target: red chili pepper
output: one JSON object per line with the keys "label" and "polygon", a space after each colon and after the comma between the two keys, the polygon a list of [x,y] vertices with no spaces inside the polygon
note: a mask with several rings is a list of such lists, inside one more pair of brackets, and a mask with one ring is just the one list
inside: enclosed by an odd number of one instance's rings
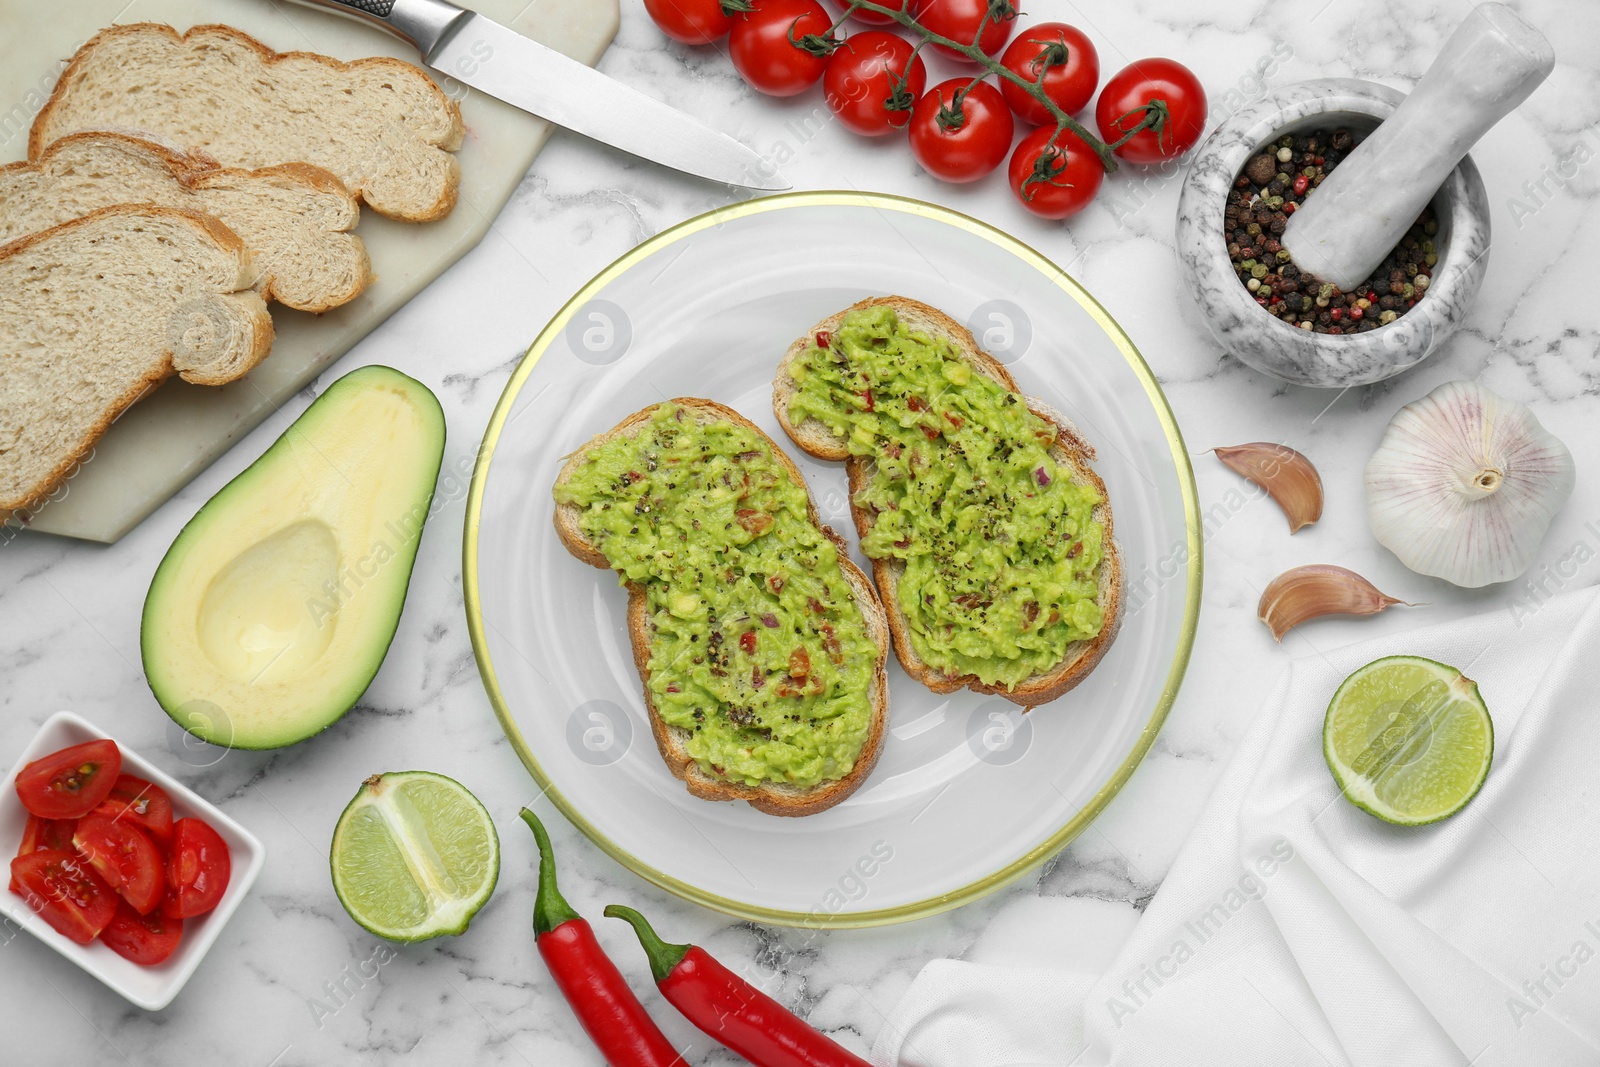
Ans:
{"label": "red chili pepper", "polygon": [[534,907],[533,925],[539,950],[557,984],[585,1030],[611,1067],[669,1067],[686,1063],[649,1016],[613,962],[605,955],[590,926],[559,894],[552,848],[546,830],[532,812],[525,808],[519,813],[535,834],[540,856],[539,884]]}
{"label": "red chili pepper", "polygon": [[640,913],[628,907],[613,904],[605,909],[605,916],[624,919],[634,927],[649,960],[653,976],[666,999],[701,1030],[758,1067],[871,1067],[867,1062],[826,1037],[698,947],[664,943]]}

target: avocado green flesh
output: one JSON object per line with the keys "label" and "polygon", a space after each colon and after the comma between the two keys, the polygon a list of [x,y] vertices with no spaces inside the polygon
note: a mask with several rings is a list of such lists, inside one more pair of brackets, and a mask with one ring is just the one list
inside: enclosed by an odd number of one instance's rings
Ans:
{"label": "avocado green flesh", "polygon": [[872,718],[871,694],[878,653],[840,565],[837,548],[809,519],[807,495],[762,436],[730,421],[703,421],[677,405],[661,404],[642,428],[588,449],[583,463],[554,490],[557,502],[583,508],[578,525],[625,581],[643,587],[650,620],[648,687],[652,703],[663,722],[690,732],[684,747],[704,772],[748,787],[774,783],[806,788],[850,774],[868,734]]}
{"label": "avocado green flesh", "polygon": [[264,454],[207,502],[181,531],[156,571],[144,605],[140,643],[147,682],[163,707],[183,728],[213,744],[249,749],[273,748],[297,742],[328,727],[354,705],[378,671],[395,633],[442,457],[446,425],[438,401],[424,385],[388,367],[372,366],[353,371],[331,385]]}
{"label": "avocado green flesh", "polygon": [[972,369],[948,339],[913,332],[900,322],[892,306],[881,305],[849,312],[823,348],[814,342],[790,364],[797,388],[787,412],[794,425],[815,417],[846,443],[851,455],[871,460],[870,477],[852,501],[874,515],[861,549],[869,558],[903,563],[896,594],[916,652],[926,663],[950,676],[975,675],[985,684],[1012,687],[1061,663],[1070,644],[1096,637],[1104,623],[1098,597],[1105,529],[1092,515],[1102,498],[1093,486],[1077,482],[1048,455],[1058,431],[999,383]]}

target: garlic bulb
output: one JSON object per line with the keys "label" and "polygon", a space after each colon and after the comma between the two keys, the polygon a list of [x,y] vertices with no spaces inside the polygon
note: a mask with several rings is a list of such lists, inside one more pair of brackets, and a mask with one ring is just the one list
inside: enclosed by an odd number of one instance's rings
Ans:
{"label": "garlic bulb", "polygon": [[1525,405],[1501,397],[1474,381],[1449,382],[1397,412],[1365,470],[1370,527],[1376,538],[1412,570],[1470,588],[1513,579],[1530,567],[1549,524],[1573,491],[1575,474],[1571,451],[1545,429]]}

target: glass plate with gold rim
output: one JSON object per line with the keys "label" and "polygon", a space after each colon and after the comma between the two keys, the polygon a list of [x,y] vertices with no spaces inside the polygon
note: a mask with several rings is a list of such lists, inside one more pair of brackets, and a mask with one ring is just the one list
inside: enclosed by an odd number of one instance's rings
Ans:
{"label": "glass plate with gold rim", "polygon": [[[1077,282],[1024,244],[974,219],[925,203],[872,193],[805,192],[753,200],[691,219],[642,243],[586,284],[538,336],[501,397],[485,435],[468,501],[463,575],[469,626],[484,684],[509,739],[545,794],[597,845],[640,876],[686,899],[750,920],[802,926],[866,926],[909,920],[959,906],[1027,874],[1077,835],[1121,788],[1153,741],[1174,698],[1190,655],[1200,596],[1202,538],[1192,472],[1177,425],[1152,373],[1123,331]],[[891,654],[889,730],[874,773],[847,801],[816,815],[786,819],[690,796],[656,753],[625,627],[626,595],[613,575],[572,558],[553,533],[551,486],[565,456],[637,409],[674,396],[700,396],[728,404],[761,426],[801,466],[824,521],[845,534],[865,570],[849,519],[843,466],[811,460],[790,443],[771,414],[771,380],[787,345],[817,321],[861,298],[886,293],[923,300],[965,323],[1024,388],[1071,418],[1098,451],[1097,470],[1106,482],[1126,577],[1122,628],[1100,666],[1072,692],[1026,713],[1002,698],[969,692],[936,695],[905,676]]]}

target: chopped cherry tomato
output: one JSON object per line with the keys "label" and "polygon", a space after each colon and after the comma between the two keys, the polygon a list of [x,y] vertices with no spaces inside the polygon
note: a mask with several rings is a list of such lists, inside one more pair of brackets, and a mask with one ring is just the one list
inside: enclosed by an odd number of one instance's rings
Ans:
{"label": "chopped cherry tomato", "polygon": [[940,83],[919,100],[914,110],[910,127],[910,144],[914,157],[931,174],[947,182],[966,182],[981,178],[996,168],[1009,151],[1014,131],[1014,120],[999,91],[989,82],[980,82],[967,91],[971,79],[957,78]]}
{"label": "chopped cherry tomato", "polygon": [[[17,855],[22,856],[45,849],[73,852],[71,838],[76,826],[76,820],[57,820],[43,819],[30,814],[25,825],[24,833]],[[13,875],[10,882],[10,891],[21,895],[19,884]]]}
{"label": "chopped cherry tomato", "polygon": [[[977,43],[984,52],[991,56],[998,54],[1005,46],[1011,35],[1016,14],[1015,5],[1005,0],[914,0],[913,10],[917,20],[926,30],[965,45]],[[968,57],[945,46],[934,43],[933,48],[945,55],[963,63],[972,62]],[[980,24],[983,33],[979,39]]]}
{"label": "chopped cherry tomato", "polygon": [[71,819],[83,816],[105,799],[114,785],[121,768],[121,754],[113,740],[98,740],[64,748],[31,763],[18,774],[15,784],[20,801],[30,813],[46,819]]}
{"label": "chopped cherry tomato", "polygon": [[1100,135],[1108,144],[1115,142],[1145,119],[1147,103],[1158,100],[1167,111],[1158,128],[1143,128],[1114,151],[1121,158],[1136,164],[1149,164],[1177,158],[1198,144],[1207,116],[1207,97],[1197,77],[1186,67],[1168,58],[1141,59],[1110,77],[1096,102],[1095,116]]}
{"label": "chopped cherry tomato", "polygon": [[1074,131],[1047,126],[1036,129],[1021,141],[1011,158],[1008,175],[1013,192],[1026,209],[1042,218],[1063,219],[1079,212],[1093,200],[1104,179],[1104,166],[1092,149]]}
{"label": "chopped cherry tomato", "polygon": [[117,899],[114,893],[83,859],[70,852],[62,850],[40,850],[11,860],[11,873],[20,887],[20,894],[47,924],[77,944],[90,943],[110,921],[116,909]]}
{"label": "chopped cherry tomato", "polygon": [[722,7],[721,0],[644,0],[644,5],[651,18],[668,37],[686,44],[699,45],[710,43],[727,36],[734,18]]}
{"label": "chopped cherry tomato", "polygon": [[98,805],[92,814],[101,815],[117,820],[129,821],[143,830],[160,846],[164,847],[171,839],[173,821],[171,800],[160,787],[135,776],[123,774],[118,776],[113,788],[105,801]]}
{"label": "chopped cherry tomato", "polygon": [[[1050,100],[1069,115],[1075,115],[1087,105],[1093,96],[1099,80],[1099,59],[1094,45],[1079,29],[1064,23],[1048,22],[1029,27],[1006,48],[1001,60],[1003,65],[1029,83],[1039,83]],[[999,89],[1018,119],[1036,125],[1055,125],[1055,120],[1041,103],[1021,87],[1007,80],[1001,80]]]}
{"label": "chopped cherry tomato", "polygon": [[231,861],[227,845],[212,827],[201,820],[193,817],[178,820],[174,825],[174,837],[167,863],[167,894],[162,902],[161,913],[168,918],[188,918],[213,909],[226,891],[231,871]]}
{"label": "chopped cherry tomato", "polygon": [[130,821],[112,819],[95,812],[80,820],[72,844],[100,876],[141,914],[147,914],[161,903],[166,888],[161,854],[148,835]]}
{"label": "chopped cherry tomato", "polygon": [[833,22],[817,0],[752,0],[752,9],[734,19],[729,41],[730,57],[735,68],[748,84],[762,93],[775,96],[792,96],[814,85],[822,76],[827,60],[791,43],[790,37],[797,41],[808,35],[826,36]]}
{"label": "chopped cherry tomato", "polygon": [[24,855],[31,852],[45,849],[71,851],[73,847],[71,841],[76,825],[76,820],[64,819],[60,820],[44,819],[30,815],[26,824],[18,855]]}
{"label": "chopped cherry tomato", "polygon": [[[859,8],[853,12],[853,18],[860,23],[868,25],[894,25],[896,20],[889,16]],[[905,12],[911,0],[874,0],[881,6]],[[849,0],[835,0],[839,7],[846,9],[849,5]]]}
{"label": "chopped cherry tomato", "polygon": [[100,940],[113,951],[134,963],[144,966],[155,966],[170,957],[180,941],[183,929],[183,919],[165,917],[158,911],[142,916],[125,901],[121,901],[110,921],[99,934]]}
{"label": "chopped cherry tomato", "polygon": [[847,129],[864,136],[880,136],[904,129],[910,121],[912,108],[926,87],[926,66],[908,41],[894,34],[878,31],[864,31],[851,35],[828,60],[823,79],[825,101]]}

